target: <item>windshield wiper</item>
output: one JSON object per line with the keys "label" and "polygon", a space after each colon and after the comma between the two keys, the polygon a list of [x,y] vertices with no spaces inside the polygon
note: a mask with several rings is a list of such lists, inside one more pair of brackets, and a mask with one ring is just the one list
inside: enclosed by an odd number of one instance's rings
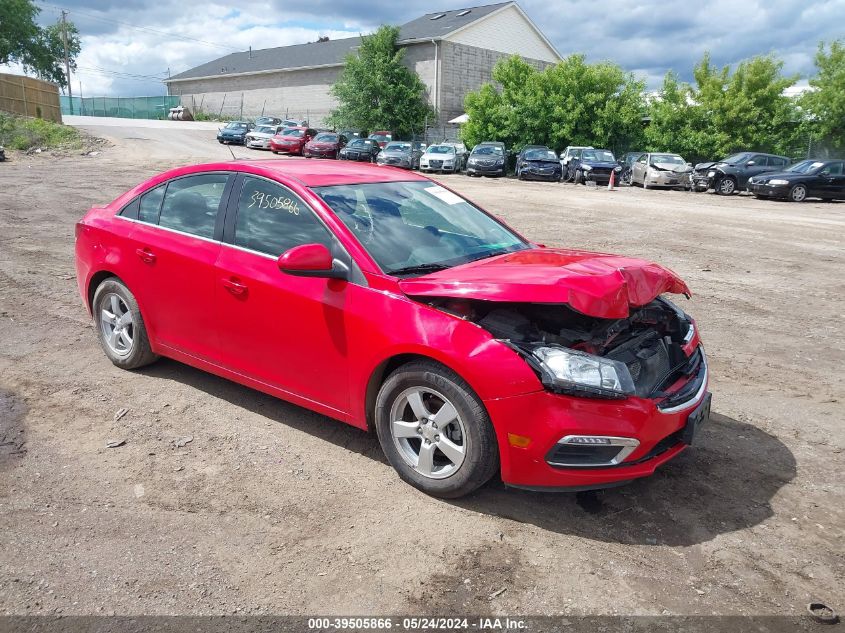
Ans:
{"label": "windshield wiper", "polygon": [[425,264],[421,264],[409,266],[390,271],[390,275],[402,275],[423,274],[447,269],[452,266],[440,263],[427,263]]}

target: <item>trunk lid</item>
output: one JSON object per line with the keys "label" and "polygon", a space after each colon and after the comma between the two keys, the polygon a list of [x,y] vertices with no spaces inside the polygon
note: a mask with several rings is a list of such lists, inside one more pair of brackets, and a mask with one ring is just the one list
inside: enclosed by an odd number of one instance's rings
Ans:
{"label": "trunk lid", "polygon": [[416,297],[444,297],[509,302],[565,304],[586,315],[602,318],[627,318],[630,308],[645,305],[664,292],[690,295],[687,285],[672,271],[655,263],[626,257],[565,249],[535,248],[472,262],[442,271],[399,281],[400,288],[406,295]]}

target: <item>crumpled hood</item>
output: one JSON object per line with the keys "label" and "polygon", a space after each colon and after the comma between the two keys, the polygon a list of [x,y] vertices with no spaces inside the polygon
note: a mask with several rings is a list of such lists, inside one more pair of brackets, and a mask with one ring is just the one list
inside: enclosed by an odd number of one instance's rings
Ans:
{"label": "crumpled hood", "polygon": [[686,165],[679,165],[675,163],[657,162],[648,166],[661,171],[668,171],[676,173],[686,173],[692,171],[692,168]]}
{"label": "crumpled hood", "polygon": [[509,302],[565,304],[586,315],[602,318],[626,318],[630,308],[645,305],[664,292],[689,295],[690,291],[684,282],[670,270],[652,262],[619,256],[564,249],[534,248],[474,262],[419,277],[401,280],[398,285],[405,294],[416,297],[447,297]]}
{"label": "crumpled hood", "polygon": [[694,169],[697,170],[702,170],[711,168],[719,164],[719,161],[712,161],[710,162],[703,162],[695,164]]}

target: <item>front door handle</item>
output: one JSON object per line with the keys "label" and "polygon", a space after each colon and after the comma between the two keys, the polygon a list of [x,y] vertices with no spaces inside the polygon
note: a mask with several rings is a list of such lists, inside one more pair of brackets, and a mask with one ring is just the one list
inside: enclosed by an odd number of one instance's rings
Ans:
{"label": "front door handle", "polygon": [[141,260],[145,263],[151,264],[156,261],[156,255],[152,251],[145,247],[136,249],[136,253]]}
{"label": "front door handle", "polygon": [[233,278],[225,278],[221,280],[223,285],[228,291],[234,295],[240,296],[246,294],[248,287],[237,279],[232,277]]}

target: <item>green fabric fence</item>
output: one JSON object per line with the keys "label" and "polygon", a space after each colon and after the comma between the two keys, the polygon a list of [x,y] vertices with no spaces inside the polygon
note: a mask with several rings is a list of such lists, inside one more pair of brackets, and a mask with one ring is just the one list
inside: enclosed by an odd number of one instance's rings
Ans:
{"label": "green fabric fence", "polygon": [[63,115],[73,115],[126,118],[139,119],[166,119],[170,109],[180,105],[180,96],[120,97],[73,97],[72,99],[65,95],[60,95],[61,111]]}

